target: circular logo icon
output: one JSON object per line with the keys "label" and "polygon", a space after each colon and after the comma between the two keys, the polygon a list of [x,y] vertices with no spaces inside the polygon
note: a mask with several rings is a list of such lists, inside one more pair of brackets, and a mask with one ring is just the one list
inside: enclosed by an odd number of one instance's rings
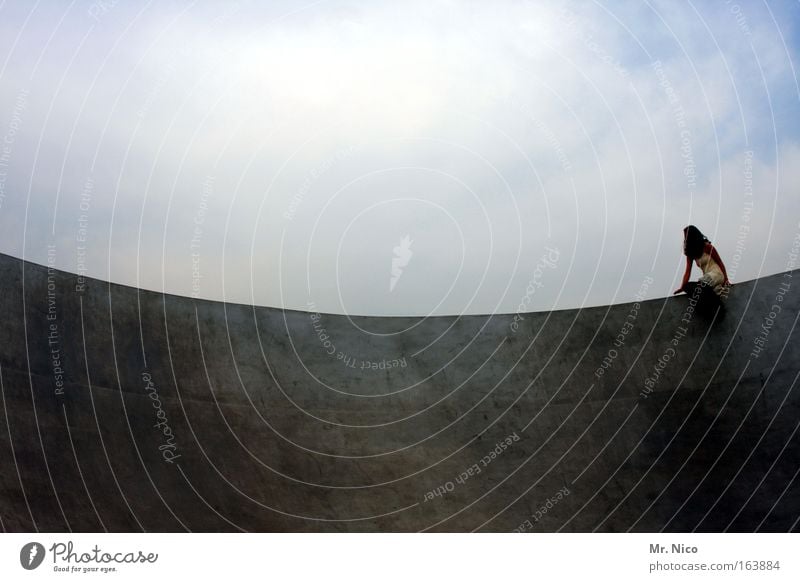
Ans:
{"label": "circular logo icon", "polygon": [[20,562],[23,568],[27,570],[32,570],[41,565],[45,557],[45,549],[42,544],[35,542],[30,542],[23,546],[20,552]]}

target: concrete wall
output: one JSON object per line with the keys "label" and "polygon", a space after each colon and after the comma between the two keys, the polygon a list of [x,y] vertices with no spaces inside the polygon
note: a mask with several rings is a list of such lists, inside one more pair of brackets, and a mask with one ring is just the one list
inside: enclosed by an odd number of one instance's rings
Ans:
{"label": "concrete wall", "polygon": [[715,321],[691,311],[687,296],[580,310],[514,315],[420,318],[343,317],[172,297],[88,279],[82,288],[75,276],[0,255],[0,377],[3,381],[0,420],[0,518],[6,531],[421,531],[714,531],[797,531],[800,514],[799,351],[797,325],[800,278],[796,272],[735,285],[724,317]]}

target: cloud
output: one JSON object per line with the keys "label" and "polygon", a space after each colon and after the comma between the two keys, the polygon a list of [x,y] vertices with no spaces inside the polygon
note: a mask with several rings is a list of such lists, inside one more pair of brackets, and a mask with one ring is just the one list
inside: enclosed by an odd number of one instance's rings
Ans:
{"label": "cloud", "polygon": [[[302,309],[312,300],[320,311],[379,314],[515,312],[545,246],[559,248],[561,259],[531,303],[534,310],[632,300],[645,276],[654,276],[653,294],[669,294],[680,272],[680,229],[689,222],[700,225],[727,258],[736,250],[743,199],[743,168],[752,151],[754,207],[750,234],[736,273],[741,280],[785,269],[784,247],[798,226],[797,126],[797,84],[791,69],[797,46],[793,30],[778,27],[767,7],[745,6],[735,14],[730,3],[677,10],[663,3],[614,5],[435,2],[330,3],[157,7],[142,11],[119,4],[96,20],[69,10],[58,28],[61,7],[49,5],[36,14],[11,50],[0,93],[0,119],[6,128],[21,88],[30,91],[4,184],[0,250],[44,262],[47,241],[56,240],[60,267],[76,270],[78,221],[86,214],[88,275],[180,294]],[[386,284],[395,246],[405,235],[414,240],[414,255],[394,291]],[[26,8],[15,4],[1,26],[7,33],[27,17]],[[81,194],[89,178],[94,184],[90,209],[81,210]]]}

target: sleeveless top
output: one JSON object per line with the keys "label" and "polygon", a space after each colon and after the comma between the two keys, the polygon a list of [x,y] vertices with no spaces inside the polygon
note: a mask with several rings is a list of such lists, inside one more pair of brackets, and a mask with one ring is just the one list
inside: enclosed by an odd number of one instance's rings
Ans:
{"label": "sleeveless top", "polygon": [[696,259],[697,266],[701,269],[704,274],[711,272],[714,274],[718,274],[724,277],[721,269],[717,263],[713,258],[709,252],[704,251],[704,252],[700,257]]}

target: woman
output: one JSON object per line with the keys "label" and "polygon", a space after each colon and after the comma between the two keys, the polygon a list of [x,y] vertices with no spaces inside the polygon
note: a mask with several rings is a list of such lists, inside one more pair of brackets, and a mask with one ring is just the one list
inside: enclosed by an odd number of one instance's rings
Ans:
{"label": "woman", "polygon": [[716,250],[707,238],[693,224],[683,228],[684,236],[684,253],[686,257],[686,267],[681,286],[674,294],[684,291],[689,280],[692,268],[693,259],[704,273],[698,282],[712,288],[718,296],[722,295],[726,286],[730,285],[724,264]]}

